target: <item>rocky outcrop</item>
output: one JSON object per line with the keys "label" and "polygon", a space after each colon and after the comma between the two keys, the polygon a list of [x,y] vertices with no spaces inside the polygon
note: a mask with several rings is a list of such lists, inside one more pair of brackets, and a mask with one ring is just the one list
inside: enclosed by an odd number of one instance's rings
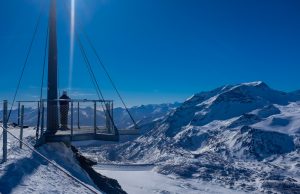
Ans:
{"label": "rocky outcrop", "polygon": [[126,193],[121,187],[117,180],[106,177],[95,171],[92,167],[93,165],[97,164],[96,162],[89,159],[80,154],[80,152],[73,146],[71,146],[71,148],[74,153],[75,157],[79,163],[82,168],[88,173],[90,177],[100,190],[108,194],[126,194]]}

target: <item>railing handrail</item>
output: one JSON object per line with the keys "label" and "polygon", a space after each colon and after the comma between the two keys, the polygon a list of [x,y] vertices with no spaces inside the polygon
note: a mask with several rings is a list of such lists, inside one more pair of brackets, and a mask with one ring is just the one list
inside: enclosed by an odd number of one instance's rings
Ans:
{"label": "railing handrail", "polygon": [[[97,100],[81,99],[56,99],[52,100],[42,99],[42,102],[49,102],[54,101],[58,102],[62,101],[75,102],[110,102],[110,103],[114,101],[112,100]],[[20,101],[16,101],[16,102],[25,103],[36,103],[41,101],[39,100],[35,100],[37,101],[31,100],[24,100]]]}

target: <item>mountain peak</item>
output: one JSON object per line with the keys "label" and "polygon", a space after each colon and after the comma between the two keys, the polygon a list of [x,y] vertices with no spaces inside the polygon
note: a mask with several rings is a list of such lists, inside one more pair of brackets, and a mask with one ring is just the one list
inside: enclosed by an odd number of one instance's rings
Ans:
{"label": "mountain peak", "polygon": [[262,81],[255,81],[253,82],[248,82],[242,83],[239,85],[253,87],[257,87],[269,89],[271,88],[264,82]]}
{"label": "mountain peak", "polygon": [[247,82],[241,84],[243,85],[253,86],[266,85],[263,81],[262,81],[256,81],[252,82]]}
{"label": "mountain peak", "polygon": [[176,134],[181,130],[183,126],[190,124],[194,126],[203,126],[215,120],[225,120],[245,114],[257,109],[259,109],[272,104],[287,105],[290,100],[294,100],[286,93],[272,89],[263,82],[261,81],[256,81],[254,82],[250,82],[233,85],[226,85],[210,91],[196,94],[187,100],[168,117],[168,121],[170,125],[167,131],[167,136],[172,136]]}

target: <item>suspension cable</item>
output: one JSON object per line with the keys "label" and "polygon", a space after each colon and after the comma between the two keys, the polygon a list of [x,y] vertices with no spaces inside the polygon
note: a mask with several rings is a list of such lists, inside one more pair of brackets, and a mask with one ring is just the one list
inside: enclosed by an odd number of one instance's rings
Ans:
{"label": "suspension cable", "polygon": [[86,52],[82,43],[79,37],[77,36],[76,36],[79,43],[80,48],[84,57],[86,64],[91,76],[92,80],[94,80],[95,85],[98,93],[99,94],[98,97],[102,100],[104,100],[104,97],[99,85],[96,79],[95,75],[93,71],[90,63],[87,56]]}
{"label": "suspension cable", "polygon": [[[101,68],[103,69],[111,84],[116,92],[124,107],[129,116],[133,123],[135,127],[135,128],[139,128],[138,127],[135,121],[126,104],[120,93],[117,88],[116,85],[109,74],[107,69],[101,59],[100,56],[97,51],[94,45],[93,45],[91,40],[84,29],[81,28],[81,31],[82,29],[84,35],[88,41],[89,44],[93,51],[96,56]],[[70,10],[66,8],[68,7],[66,5],[65,3],[65,8],[70,14]]]}
{"label": "suspension cable", "polygon": [[80,180],[72,175],[72,174],[62,167],[59,164],[55,163],[42,154],[34,148],[32,147],[27,143],[17,137],[9,131],[2,126],[0,127],[13,137],[18,141],[20,142],[32,151],[51,164],[56,168],[78,183],[83,186],[90,191],[96,194],[101,193],[95,189],[90,187]]}
{"label": "suspension cable", "polygon": [[[107,109],[105,105],[103,105],[103,104],[105,100],[103,99],[105,99],[99,85],[95,75],[92,68],[89,60],[84,47],[80,38],[79,35],[75,29],[75,34],[77,42],[78,41],[81,53],[82,53],[84,60],[85,63],[91,78],[92,82],[97,93],[99,99],[102,101],[101,104],[103,111],[104,111],[108,114],[109,118],[113,125],[115,129],[117,129],[114,122],[113,118],[111,114]],[[64,3],[64,7],[66,10],[66,11],[70,13],[69,9],[67,9],[66,3]],[[115,130],[115,132],[118,136],[118,130]]]}
{"label": "suspension cable", "polygon": [[34,30],[34,32],[31,39],[27,52],[26,56],[22,69],[21,74],[18,81],[17,87],[14,94],[13,100],[8,116],[7,120],[9,120],[15,102],[21,83],[26,67],[28,63],[28,61],[32,48],[34,41],[36,37],[37,31],[38,33],[38,29],[40,22],[41,18],[43,9],[41,9],[41,10],[38,17]]}
{"label": "suspension cable", "polygon": [[134,119],[125,102],[117,88],[116,85],[112,79],[101,59],[100,56],[97,51],[91,40],[85,31],[83,32],[85,36],[88,41],[89,44],[97,58],[99,63],[97,63],[101,66],[112,85],[118,96],[131,119],[135,127],[135,128],[139,128],[138,127]]}
{"label": "suspension cable", "polygon": [[[97,80],[93,71],[90,63],[87,56],[86,52],[78,34],[76,32],[76,38],[79,43],[80,49],[84,59],[86,66],[88,70],[93,83],[99,99],[102,101],[101,104],[102,108],[108,115],[110,120],[114,126],[115,130],[116,128],[116,127],[113,119],[111,113],[107,110],[106,106],[103,105],[104,99],[104,97],[100,88]],[[118,133],[117,129],[115,132],[118,134]]]}
{"label": "suspension cable", "polygon": [[[42,71],[42,75],[40,91],[40,96],[38,104],[38,115],[37,119],[36,134],[36,138],[38,138],[39,134],[40,119],[41,115],[41,108],[42,104],[40,103],[44,103],[42,101],[43,93],[44,79],[46,63],[47,52],[48,44],[48,37],[49,29],[49,25],[46,26],[48,26],[47,29],[46,34],[44,53],[43,66]],[[42,128],[41,130],[43,130]]]}
{"label": "suspension cable", "polygon": [[40,101],[42,101],[43,92],[44,80],[45,71],[46,63],[47,51],[48,45],[48,41],[49,27],[47,27],[46,38],[44,52],[44,59],[42,73],[41,87],[40,90]]}
{"label": "suspension cable", "polygon": [[[91,68],[89,64],[89,62],[86,55],[85,51],[82,45],[80,44],[79,43],[80,50],[82,55],[87,69],[90,76],[92,82],[94,86],[95,92],[96,90],[97,95],[100,100],[103,100],[101,93],[101,90],[100,93],[97,87],[96,82],[96,80],[95,82],[93,75],[92,77],[92,72]],[[80,42],[80,40],[77,41]]]}
{"label": "suspension cable", "polygon": [[[79,35],[75,29],[75,35],[77,42],[78,40],[80,50],[82,55],[87,68],[91,79],[98,96],[100,100],[104,101],[104,97],[102,92],[100,88],[95,75],[92,69],[90,62],[88,58],[85,50],[81,40],[79,36]],[[64,3],[64,7],[66,10],[66,12],[70,14],[70,10],[67,7],[66,2]]]}

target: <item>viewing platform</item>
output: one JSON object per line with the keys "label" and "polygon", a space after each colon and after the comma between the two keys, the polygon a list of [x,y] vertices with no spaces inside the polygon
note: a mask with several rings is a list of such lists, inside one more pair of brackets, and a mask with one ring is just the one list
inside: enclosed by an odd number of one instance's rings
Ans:
{"label": "viewing platform", "polygon": [[[56,106],[56,110],[58,114],[57,121],[58,125],[55,130],[46,130],[47,122],[47,100],[37,101],[18,101],[18,120],[17,122],[20,127],[24,122],[24,118],[28,118],[24,112],[24,107],[29,107],[35,105],[37,106],[36,131],[37,143],[56,142],[62,142],[83,141],[90,140],[113,141],[118,141],[120,133],[114,123],[113,116],[113,100],[85,100],[71,99],[69,100],[56,100],[52,103]],[[121,135],[131,135],[135,134],[136,130],[126,130],[121,131]],[[62,123],[63,114],[67,115],[66,121],[67,125]],[[61,105],[63,101],[63,105]]]}

